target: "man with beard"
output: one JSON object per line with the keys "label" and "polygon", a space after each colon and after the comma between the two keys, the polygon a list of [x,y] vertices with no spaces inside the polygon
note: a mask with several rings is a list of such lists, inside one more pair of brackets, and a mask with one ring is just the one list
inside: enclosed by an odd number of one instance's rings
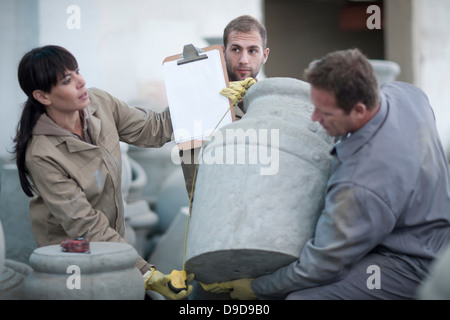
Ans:
{"label": "man with beard", "polygon": [[[265,27],[259,21],[252,17],[247,15],[243,15],[234,19],[225,27],[223,35],[223,47],[227,71],[229,80],[233,82],[239,82],[244,81],[249,78],[256,79],[262,67],[268,59],[269,51],[267,47],[267,36]],[[192,203],[194,190],[193,186],[195,179],[195,167],[198,162],[198,155],[201,148],[195,148],[188,150],[180,150],[181,164],[185,180],[187,192]],[[233,107],[236,119],[237,120],[241,119],[244,113],[241,102]],[[241,92],[235,91],[230,94],[223,94],[232,99]]]}

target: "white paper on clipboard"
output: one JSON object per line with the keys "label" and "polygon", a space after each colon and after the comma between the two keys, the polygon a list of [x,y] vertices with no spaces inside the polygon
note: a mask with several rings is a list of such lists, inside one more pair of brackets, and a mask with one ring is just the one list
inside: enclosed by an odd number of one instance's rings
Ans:
{"label": "white paper on clipboard", "polygon": [[209,57],[205,59],[179,65],[176,60],[168,61],[163,64],[163,73],[169,107],[171,115],[175,142],[179,144],[187,141],[198,140],[205,140],[214,130],[232,122],[232,117],[229,113],[224,117],[230,107],[229,99],[221,95],[220,91],[227,86],[219,50],[215,49],[204,53]]}

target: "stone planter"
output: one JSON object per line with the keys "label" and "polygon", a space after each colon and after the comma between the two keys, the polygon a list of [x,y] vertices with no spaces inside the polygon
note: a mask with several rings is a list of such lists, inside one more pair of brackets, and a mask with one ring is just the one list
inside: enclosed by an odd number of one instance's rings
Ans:
{"label": "stone planter", "polygon": [[30,257],[30,264],[33,270],[25,280],[24,298],[36,300],[142,300],[145,296],[145,286],[141,273],[134,265],[138,256],[136,251],[130,244],[107,242],[90,242],[90,253],[74,253],[62,252],[59,245],[53,245],[39,248],[34,251]]}
{"label": "stone planter", "polygon": [[435,260],[431,263],[428,276],[424,280],[420,285],[417,291],[417,298],[423,300],[450,300],[450,245],[448,245]]}
{"label": "stone planter", "polygon": [[31,254],[37,247],[32,231],[31,226],[29,208],[29,199],[22,190],[19,179],[17,166],[13,163],[9,163],[1,166],[0,193],[0,219],[2,222],[5,241],[5,256],[9,259],[21,262],[27,264]]}
{"label": "stone planter", "polygon": [[322,210],[331,161],[330,151],[334,142],[318,124],[311,121],[313,108],[309,96],[309,84],[298,80],[287,78],[270,78],[259,82],[251,87],[245,97],[246,114],[241,120],[223,127],[204,145],[196,183],[194,201],[188,231],[185,269],[196,274],[196,280],[209,283],[241,278],[255,277],[271,272],[297,259],[306,241],[312,237],[317,219]]}
{"label": "stone planter", "polygon": [[374,60],[369,60],[369,61],[374,69],[378,82],[380,86],[386,82],[395,81],[398,76],[399,75],[401,70],[399,65],[395,62],[394,61],[382,60],[378,60],[372,59]]}

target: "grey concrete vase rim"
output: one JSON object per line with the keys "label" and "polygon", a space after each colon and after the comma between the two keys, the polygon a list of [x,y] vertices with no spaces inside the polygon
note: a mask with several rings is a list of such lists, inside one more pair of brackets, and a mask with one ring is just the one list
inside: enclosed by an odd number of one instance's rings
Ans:
{"label": "grey concrete vase rim", "polygon": [[69,265],[77,265],[85,274],[110,271],[134,267],[135,262],[138,257],[136,250],[130,244],[111,242],[90,242],[90,253],[82,253],[62,252],[59,245],[53,245],[37,248],[30,257],[30,266],[36,271],[54,273],[66,273]]}
{"label": "grey concrete vase rim", "polygon": [[306,82],[298,79],[286,77],[272,77],[274,78],[269,78],[259,81],[250,87],[244,97],[244,111],[247,112],[249,107],[248,101],[252,101],[257,98],[270,95],[284,96],[301,97],[305,97],[305,93],[309,98],[309,91],[310,85]]}

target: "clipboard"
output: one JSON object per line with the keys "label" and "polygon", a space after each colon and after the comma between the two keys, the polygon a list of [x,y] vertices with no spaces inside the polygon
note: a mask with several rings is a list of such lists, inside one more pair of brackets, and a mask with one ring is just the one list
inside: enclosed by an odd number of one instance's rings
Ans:
{"label": "clipboard", "polygon": [[201,147],[214,130],[235,121],[235,115],[229,99],[221,95],[219,91],[228,86],[229,81],[222,47],[218,45],[214,45],[200,49],[190,44],[184,46],[183,53],[167,57],[163,61],[163,73],[165,86],[174,132],[174,139],[180,150],[186,150]]}

